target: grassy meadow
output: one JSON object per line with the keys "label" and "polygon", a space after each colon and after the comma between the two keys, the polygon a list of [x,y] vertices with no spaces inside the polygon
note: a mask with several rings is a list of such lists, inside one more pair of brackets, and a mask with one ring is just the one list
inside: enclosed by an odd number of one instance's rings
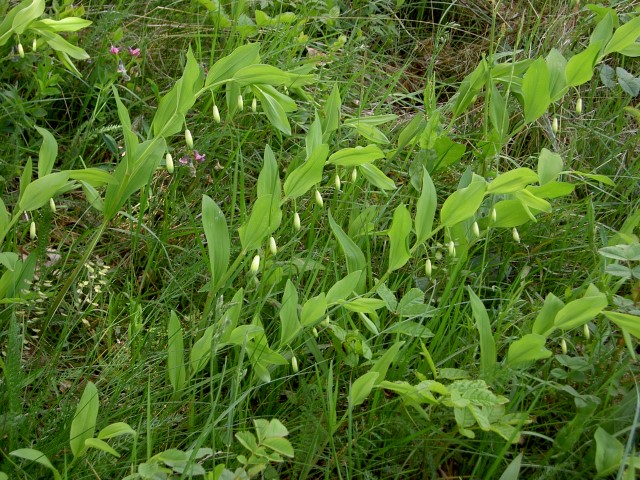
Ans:
{"label": "grassy meadow", "polygon": [[640,3],[633,0],[591,4],[581,1],[258,0],[6,1],[0,3],[0,398],[0,479],[471,479],[635,478],[640,466],[638,356],[640,333],[640,106]]}

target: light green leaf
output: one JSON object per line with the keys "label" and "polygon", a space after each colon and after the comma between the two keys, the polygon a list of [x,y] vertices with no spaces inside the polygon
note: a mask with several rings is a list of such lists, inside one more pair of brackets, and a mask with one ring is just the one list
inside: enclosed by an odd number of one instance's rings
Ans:
{"label": "light green leaf", "polygon": [[289,435],[287,428],[277,419],[273,419],[269,421],[262,419],[257,419],[253,421],[255,426],[257,436],[259,442],[263,442],[265,439],[272,438],[281,438],[285,437]]}
{"label": "light green leaf", "polygon": [[412,288],[404,294],[397,307],[397,314],[401,317],[409,317],[426,316],[433,308],[423,303],[424,301],[425,295],[423,291],[418,288]]}
{"label": "light green leaf", "polygon": [[543,306],[536,318],[532,327],[532,333],[546,337],[554,330],[554,321],[557,314],[565,305],[562,301],[552,293],[549,293],[545,299]]}
{"label": "light green leaf", "polygon": [[[533,213],[544,212],[551,213],[551,204],[545,200],[533,194],[531,190],[525,189],[515,192],[514,193],[514,197],[523,204],[524,207]],[[532,214],[532,220],[535,221],[535,216],[534,218]]]}
{"label": "light green leaf", "polygon": [[520,453],[511,461],[503,473],[498,480],[518,480],[520,472],[521,464],[523,456],[523,453]]}
{"label": "light green leaf", "polygon": [[565,182],[551,181],[542,186],[530,186],[525,189],[536,197],[546,199],[552,199],[569,195],[575,190],[575,184]]}
{"label": "light green leaf", "polygon": [[566,70],[567,86],[569,87],[581,85],[589,81],[593,77],[595,65],[599,54],[602,43],[600,41],[592,44],[582,52],[572,57],[567,63]]}
{"label": "light green leaf", "polygon": [[342,304],[343,307],[351,311],[363,313],[368,314],[375,314],[376,310],[380,309],[386,306],[385,302],[383,300],[379,299],[363,297],[359,297],[343,303]]}
{"label": "light green leaf", "polygon": [[43,29],[55,32],[72,32],[80,30],[87,27],[94,22],[77,17],[67,17],[62,19],[57,20],[46,18],[33,22],[32,27],[39,29]]}
{"label": "light green leaf", "polygon": [[480,206],[484,197],[487,187],[486,181],[474,181],[467,187],[456,191],[451,195],[447,199],[444,203],[440,212],[441,222],[442,226],[450,227],[474,215]]}
{"label": "light green leaf", "polygon": [[[329,210],[328,217],[331,228],[334,235],[338,241],[340,247],[346,258],[347,270],[349,274],[357,272],[365,272],[367,266],[365,256],[358,246],[347,235],[334,220]],[[363,293],[365,282],[365,275],[361,275],[356,288],[356,293]]]}
{"label": "light green leaf", "polygon": [[624,454],[624,445],[615,437],[607,432],[603,428],[598,427],[594,436],[596,444],[595,464],[599,477],[609,476],[616,472],[619,468]]}
{"label": "light green leaf", "polygon": [[592,44],[598,42],[602,45],[606,45],[610,40],[612,38],[614,25],[614,18],[612,12],[607,12],[606,14],[598,23],[590,36],[590,43]]}
{"label": "light green leaf", "polygon": [[639,316],[617,312],[603,311],[602,313],[611,321],[613,322],[621,328],[627,331],[633,335],[640,340],[640,316]]}
{"label": "light green leaf", "polygon": [[79,60],[86,60],[91,58],[85,50],[70,43],[61,36],[55,33],[44,30],[39,30],[38,32],[46,41],[50,47],[72,58]]}
{"label": "light green leaf", "polygon": [[371,372],[376,372],[379,374],[375,381],[374,380],[374,385],[380,385],[380,383],[384,381],[388,370],[390,366],[395,360],[401,347],[404,345],[405,341],[398,341],[393,343],[393,345],[385,351],[383,355],[375,362],[370,371]]}
{"label": "light green leaf", "polygon": [[262,445],[269,448],[278,453],[287,457],[292,458],[294,457],[294,450],[291,444],[287,439],[283,438],[273,437],[265,439],[262,443]]}
{"label": "light green leaf", "polygon": [[502,194],[513,193],[520,190],[523,190],[527,185],[538,182],[538,175],[533,171],[531,169],[522,167],[514,169],[499,175],[487,186],[487,194]]}
{"label": "light green leaf", "polygon": [[618,52],[622,55],[629,57],[635,58],[640,57],[640,42],[636,42],[626,47]]}
{"label": "light green leaf", "polygon": [[640,16],[636,16],[631,20],[617,29],[603,51],[602,55],[605,56],[611,53],[620,52],[634,44],[640,35]]}
{"label": "light green leaf", "polygon": [[475,69],[475,70],[465,77],[460,85],[453,109],[452,122],[473,103],[477,95],[481,92],[486,80],[486,62],[482,60]]}
{"label": "light green leaf", "polygon": [[117,184],[117,180],[110,174],[106,171],[99,168],[85,168],[87,169],[73,170],[67,170],[64,172],[68,173],[70,179],[81,181],[86,183],[94,187],[99,187],[104,185]]}
{"label": "light green leaf", "polygon": [[241,325],[234,328],[230,334],[226,343],[234,345],[240,346],[252,340],[258,336],[264,333],[263,327],[256,325]]}
{"label": "light green leaf", "polygon": [[534,121],[546,112],[551,102],[550,95],[550,74],[546,62],[541,56],[531,65],[523,77],[522,92],[524,100],[524,109],[525,123],[529,123]]}
{"label": "light green leaf", "polygon": [[8,454],[10,455],[32,461],[36,462],[44,466],[50,470],[53,474],[55,480],[61,480],[61,476],[59,472],[51,463],[47,456],[43,453],[35,449],[27,448],[21,448],[23,449],[18,449],[11,452]]}
{"label": "light green leaf", "polygon": [[372,184],[382,190],[391,190],[396,188],[395,183],[389,178],[379,169],[375,166],[371,164],[364,164],[359,166],[360,171],[365,178]]}
{"label": "light green leaf", "polygon": [[283,347],[289,344],[289,342],[297,336],[301,328],[298,316],[298,294],[296,288],[289,278],[287,279],[281,303],[281,306],[279,314],[280,320],[280,346]]}
{"label": "light green leaf", "polygon": [[489,116],[491,123],[497,132],[500,138],[505,138],[508,133],[509,127],[510,114],[507,103],[505,99],[497,87],[493,79],[490,79],[491,94],[489,108]]}
{"label": "light green leaf", "polygon": [[565,95],[568,90],[566,83],[566,67],[567,61],[560,51],[554,48],[552,48],[545,59],[549,73],[549,92],[551,102],[555,102],[561,99]]}
{"label": "light green leaf", "polygon": [[43,138],[43,141],[39,152],[38,173],[38,177],[41,178],[52,172],[53,166],[58,153],[58,145],[53,135],[46,129],[36,126],[35,128]]}
{"label": "light green leaf", "polygon": [[305,194],[315,185],[321,182],[325,161],[329,152],[329,146],[326,144],[321,144],[315,149],[308,159],[289,174],[284,183],[284,190],[286,199],[293,199],[301,196]]}
{"label": "light green leaf", "polygon": [[81,457],[86,451],[85,441],[93,437],[95,431],[97,416],[99,408],[99,401],[97,388],[92,382],[88,382],[84,390],[76,410],[76,412],[72,421],[70,431],[70,447],[75,458]]}
{"label": "light green leaf", "polygon": [[276,96],[274,96],[263,86],[254,85],[251,87],[254,94],[260,101],[263,109],[267,117],[271,124],[286,135],[291,135],[291,128],[286,113],[285,109]]}
{"label": "light green leaf", "polygon": [[539,181],[540,185],[544,185],[552,181],[555,181],[563,170],[564,166],[562,158],[559,154],[552,152],[545,148],[543,148],[539,154],[538,163],[538,168],[537,166]]}
{"label": "light green leaf", "polygon": [[[329,134],[337,130],[340,124],[340,120],[341,100],[338,85],[334,84],[332,91],[324,106],[324,118],[322,124],[325,135]],[[328,141],[327,137],[324,141]]]}
{"label": "light green leaf", "polygon": [[215,90],[220,84],[234,76],[236,72],[243,68],[260,62],[259,50],[260,45],[256,43],[252,43],[238,47],[229,55],[220,59],[212,66],[207,75],[204,86],[206,88],[211,88]]}
{"label": "light green leaf", "polygon": [[370,371],[357,379],[351,386],[349,394],[349,404],[351,408],[359,405],[363,403],[369,395],[371,391],[376,383],[376,381],[380,375],[379,372]]}
{"label": "light green leaf", "polygon": [[265,84],[274,86],[279,85],[284,85],[290,88],[302,86],[314,82],[314,75],[298,75],[286,72],[274,66],[263,64],[253,64],[242,68],[236,71],[232,77],[241,87],[256,84]]}
{"label": "light green leaf", "polygon": [[21,198],[18,205],[18,209],[24,211],[30,211],[38,209],[49,202],[49,199],[54,197],[63,192],[72,188],[72,184],[68,183],[69,174],[66,172],[55,172],[44,176],[32,182],[27,185]]}
{"label": "light green leaf", "polygon": [[346,276],[334,284],[329,290],[326,295],[326,301],[328,306],[331,306],[344,300],[350,296],[357,287],[358,284],[363,275],[361,270],[356,270]]}
{"label": "light green leaf", "polygon": [[528,363],[547,358],[551,356],[553,353],[545,348],[546,337],[536,334],[528,334],[523,337],[515,341],[510,344],[507,356],[507,363],[512,367],[526,366]]}
{"label": "light green leaf", "polygon": [[432,180],[427,170],[423,166],[423,171],[422,188],[421,193],[416,205],[415,225],[416,237],[415,245],[419,244],[425,241],[431,233],[437,205],[437,201],[436,190]]}
{"label": "light green leaf", "polygon": [[411,215],[403,203],[395,209],[391,226],[388,232],[390,247],[388,270],[390,272],[398,269],[405,265],[411,257],[408,246],[408,237],[412,228]]}
{"label": "light green leaf", "polygon": [[607,258],[628,262],[640,261],[640,244],[622,244],[618,245],[605,247],[598,250],[600,254]]}
{"label": "light green leaf", "polygon": [[338,166],[353,167],[373,162],[378,159],[384,158],[384,153],[377,145],[369,145],[365,147],[345,148],[336,152],[329,157],[328,162]]}
{"label": "light green leaf", "polygon": [[103,440],[96,438],[87,438],[85,441],[85,446],[88,448],[95,448],[103,451],[112,455],[119,459],[120,455],[116,450]]}
{"label": "light green leaf", "polygon": [[497,363],[497,358],[495,341],[492,335],[490,321],[486,310],[482,302],[468,286],[469,297],[472,309],[480,339],[480,370],[482,378],[491,378],[494,374]]}
{"label": "light green leaf", "polygon": [[216,203],[208,195],[203,195],[202,204],[202,219],[203,227],[207,243],[212,289],[217,288],[219,283],[224,277],[227,271],[230,255],[230,239],[226,220],[224,214]]}
{"label": "light green leaf", "polygon": [[40,16],[42,16],[45,10],[45,0],[33,0],[30,2],[23,2],[17,6],[18,10],[12,22],[12,32],[18,35],[22,34],[29,25]]}
{"label": "light green leaf", "polygon": [[109,425],[101,430],[96,438],[103,440],[120,436],[125,435],[137,436],[136,431],[131,428],[127,423],[121,422],[117,422]]}
{"label": "light green leaf", "polygon": [[182,330],[179,319],[174,311],[172,311],[169,318],[168,325],[168,331],[167,368],[170,384],[172,385],[174,393],[181,391],[184,385],[186,377],[186,372],[184,360],[184,343]]}
{"label": "light green leaf", "polygon": [[387,309],[391,312],[395,312],[397,308],[398,302],[393,291],[392,291],[387,287],[386,283],[381,283],[376,290],[376,294],[384,301]]}
{"label": "light green leaf", "polygon": [[212,351],[212,343],[215,325],[210,325],[205,331],[199,339],[194,344],[190,352],[190,364],[191,374],[194,375],[206,367],[210,359]]}
{"label": "light green leaf", "polygon": [[599,292],[597,295],[584,297],[570,302],[563,307],[556,315],[554,321],[554,328],[559,328],[565,331],[579,327],[596,317],[608,305],[607,296]]}
{"label": "light green leaf", "polygon": [[256,200],[253,206],[251,214],[246,223],[241,227],[238,230],[243,251],[247,252],[258,248],[272,231],[270,227],[279,222],[275,222],[282,214],[279,207],[274,208],[274,203],[272,200],[272,195],[263,195]]}
{"label": "light green leaf", "polygon": [[308,327],[312,326],[325,317],[327,306],[326,294],[323,292],[307,300],[302,307],[301,316],[301,325],[304,327]]}
{"label": "light green leaf", "polygon": [[315,121],[311,125],[305,137],[306,155],[308,159],[312,154],[322,143],[322,127],[319,116],[316,111]]}
{"label": "light green leaf", "polygon": [[407,320],[403,320],[396,323],[384,330],[384,333],[391,334],[397,334],[406,335],[411,337],[422,338],[429,338],[434,336],[433,332],[424,325],[420,323],[412,321]]}

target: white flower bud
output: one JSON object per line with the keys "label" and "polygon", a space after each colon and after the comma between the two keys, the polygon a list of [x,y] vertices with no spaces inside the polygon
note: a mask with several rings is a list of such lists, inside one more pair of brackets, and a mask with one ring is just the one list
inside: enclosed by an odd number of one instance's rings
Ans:
{"label": "white flower bud", "polygon": [[56,211],[56,206],[55,202],[53,198],[50,198],[49,203],[50,208],[53,214],[54,213],[55,215]]}
{"label": "white flower bud", "polygon": [[255,97],[253,97],[251,105],[251,109],[253,113],[256,113],[257,109],[257,98]]}
{"label": "white flower bud", "polygon": [[340,178],[338,174],[336,174],[335,179],[334,181],[336,190],[340,190],[341,186],[341,182]]}
{"label": "white flower bud", "polygon": [[37,51],[37,40],[34,38],[32,42],[32,51],[35,52]]}
{"label": "white flower bud", "polygon": [[239,95],[237,101],[237,105],[239,110],[242,111],[244,107],[244,103],[242,95]]}
{"label": "white flower bud", "polygon": [[25,54],[24,49],[21,43],[18,43],[17,48],[18,53],[21,58],[24,58]]}
{"label": "white flower bud", "polygon": [[492,208],[491,210],[490,217],[492,222],[495,222],[497,219],[497,212],[495,208]]}
{"label": "white flower bud", "polygon": [[276,255],[277,251],[277,245],[275,240],[273,236],[271,236],[269,242],[269,246],[270,252],[274,255]]}
{"label": "white flower bud", "polygon": [[174,171],[174,165],[172,155],[169,153],[167,153],[165,159],[166,169],[169,174],[172,174]]}
{"label": "white flower bud", "polygon": [[354,182],[356,181],[358,175],[357,168],[355,168],[352,170],[351,177],[351,181]]}
{"label": "white flower bud", "polygon": [[432,272],[432,264],[430,259],[427,259],[425,263],[425,272],[427,276],[427,277],[431,278]]}
{"label": "white flower bud", "polygon": [[520,243],[521,240],[519,234],[517,230],[518,229],[514,227],[512,231],[512,235],[515,242]]}
{"label": "white flower bud", "polygon": [[322,326],[326,328],[327,327],[329,327],[330,323],[330,317],[328,316],[326,316],[324,320],[321,323]]}
{"label": "white flower bud", "polygon": [[449,241],[447,245],[449,255],[451,256],[455,256],[456,251],[455,248],[455,244],[453,241]]}
{"label": "white flower bud", "polygon": [[558,118],[554,116],[552,123],[552,130],[554,134],[557,134],[559,130],[559,125]]}
{"label": "white flower bud", "polygon": [[590,330],[588,324],[584,324],[583,328],[583,332],[586,340],[589,341],[590,339]]}
{"label": "white flower bud", "polygon": [[313,327],[312,329],[312,333],[315,338],[318,338],[318,332],[316,327]]}
{"label": "white flower bud", "polygon": [[260,265],[260,257],[259,255],[255,255],[253,259],[250,267],[250,271],[254,274],[256,274],[258,272]]}
{"label": "white flower bud", "polygon": [[474,222],[472,226],[472,231],[475,237],[479,237],[480,236],[480,232],[478,223],[476,222]]}
{"label": "white flower bud", "polygon": [[321,195],[319,191],[317,189],[315,192],[315,200],[318,206],[323,207],[323,200]]}
{"label": "white flower bud", "polygon": [[220,113],[217,105],[214,104],[213,109],[213,118],[216,123],[220,123],[221,121]]}
{"label": "white flower bud", "polygon": [[568,351],[566,340],[563,338],[561,341],[561,349],[563,354],[566,355]]}
{"label": "white flower bud", "polygon": [[36,225],[34,221],[32,221],[30,225],[29,235],[31,240],[35,240],[37,237],[36,229]]}
{"label": "white flower bud", "polygon": [[299,214],[296,211],[294,214],[294,219],[293,221],[294,227],[298,232],[301,228],[301,222]]}
{"label": "white flower bud", "polygon": [[189,129],[186,129],[184,134],[187,147],[190,149],[192,149],[194,144],[192,135]]}
{"label": "white flower bud", "polygon": [[297,359],[295,356],[292,356],[291,361],[292,370],[294,373],[298,373],[299,369]]}
{"label": "white flower bud", "polygon": [[581,97],[578,97],[575,108],[576,113],[579,115],[582,113],[583,102]]}

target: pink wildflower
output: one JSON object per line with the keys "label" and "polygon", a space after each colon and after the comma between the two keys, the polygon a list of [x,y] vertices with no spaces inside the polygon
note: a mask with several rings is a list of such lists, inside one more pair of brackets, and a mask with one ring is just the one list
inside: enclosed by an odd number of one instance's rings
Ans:
{"label": "pink wildflower", "polygon": [[110,49],[110,53],[116,55],[119,53],[120,49],[120,48],[113,45],[111,45]]}
{"label": "pink wildflower", "polygon": [[133,48],[129,47],[128,49],[131,56],[137,57],[140,56],[141,51],[140,48]]}
{"label": "pink wildflower", "polygon": [[180,164],[185,165],[187,165],[189,163],[189,159],[188,156],[184,156],[179,159]]}
{"label": "pink wildflower", "polygon": [[201,163],[205,161],[206,154],[201,154],[196,150],[193,151],[195,160]]}

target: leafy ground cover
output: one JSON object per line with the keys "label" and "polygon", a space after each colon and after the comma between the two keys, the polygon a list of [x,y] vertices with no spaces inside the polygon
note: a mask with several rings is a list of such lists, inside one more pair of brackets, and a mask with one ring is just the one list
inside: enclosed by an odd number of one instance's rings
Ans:
{"label": "leafy ground cover", "polygon": [[636,453],[640,406],[637,379],[637,342],[640,335],[640,171],[638,165],[640,18],[636,1],[616,2],[606,6],[576,2],[550,2],[284,1],[83,2],[27,0],[0,5],[1,95],[0,299],[0,478],[310,478],[487,478],[635,478],[640,461]]}

